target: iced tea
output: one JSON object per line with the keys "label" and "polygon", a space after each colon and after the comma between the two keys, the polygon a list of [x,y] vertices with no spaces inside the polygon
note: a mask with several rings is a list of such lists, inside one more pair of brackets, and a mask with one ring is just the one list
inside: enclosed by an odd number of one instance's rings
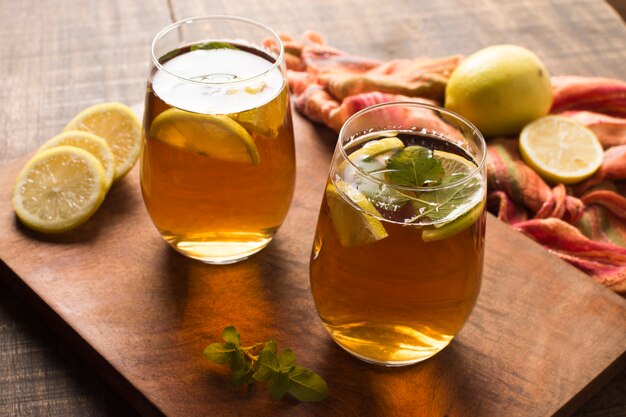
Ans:
{"label": "iced tea", "polygon": [[[381,130],[357,135],[343,145],[343,152],[336,151],[320,210],[310,264],[311,287],[314,300],[323,323],[335,341],[352,354],[367,361],[392,366],[410,364],[426,359],[447,346],[467,320],[475,304],[480,289],[484,247],[486,183],[479,155],[471,155],[466,149],[439,134],[409,130]],[[416,170],[437,173],[420,177]]]}
{"label": "iced tea", "polygon": [[161,55],[151,72],[146,95],[144,122],[144,141],[141,164],[141,182],[144,199],[149,215],[165,240],[180,252],[209,263],[228,263],[242,259],[260,250],[268,244],[286,216],[293,193],[295,177],[295,150],[288,91],[281,55],[276,56],[258,45],[239,43],[222,39],[209,39],[179,47]]}

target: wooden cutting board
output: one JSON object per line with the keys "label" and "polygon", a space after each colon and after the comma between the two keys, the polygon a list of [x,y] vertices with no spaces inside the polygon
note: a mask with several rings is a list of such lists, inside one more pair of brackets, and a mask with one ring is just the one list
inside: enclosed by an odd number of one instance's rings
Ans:
{"label": "wooden cutting board", "polygon": [[[142,414],[173,416],[522,416],[569,415],[624,366],[626,359],[626,301],[492,217],[488,220],[486,264],[483,285],[476,309],[465,328],[447,349],[428,361],[410,367],[389,369],[359,362],[333,343],[318,319],[309,289],[308,274],[309,253],[334,138],[326,129],[315,127],[296,116],[298,176],[295,198],[289,214],[274,242],[265,251],[242,263],[226,266],[210,266],[184,258],[166,245],[152,225],[142,204],[137,168],[115,186],[96,215],[77,230],[60,236],[46,236],[29,231],[16,221],[10,203],[12,182],[27,159],[21,159],[0,168],[0,278],[54,327]],[[223,326],[235,324],[248,343],[275,338],[281,348],[292,347],[301,364],[321,374],[329,384],[329,398],[321,404],[303,404],[287,399],[271,401],[264,387],[245,388],[230,386],[226,368],[206,361],[201,352],[208,343],[218,340]]]}

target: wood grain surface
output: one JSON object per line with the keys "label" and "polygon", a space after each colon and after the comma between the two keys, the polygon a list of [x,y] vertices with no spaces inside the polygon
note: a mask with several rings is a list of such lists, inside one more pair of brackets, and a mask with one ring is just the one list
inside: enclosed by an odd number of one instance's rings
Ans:
{"label": "wood grain surface", "polygon": [[[31,0],[0,5],[1,26],[0,61],[3,109],[0,113],[0,159],[5,161],[32,151],[49,137],[61,130],[67,120],[86,105],[109,99],[133,103],[141,100],[148,67],[148,45],[152,36],[172,19],[198,14],[229,13],[252,17],[265,22],[278,30],[294,33],[311,28],[321,31],[334,46],[380,58],[467,53],[492,43],[509,42],[519,43],[539,52],[553,73],[571,73],[625,78],[626,32],[615,12],[603,1],[446,1],[436,2],[388,1],[302,2],[214,1],[140,1],[132,2],[112,1],[88,3],[62,0],[40,2]],[[95,376],[84,363],[67,350],[68,344],[41,324],[41,316],[26,309],[3,285],[0,289],[0,415],[93,416],[133,415],[132,411]],[[626,371],[619,376],[579,412],[577,416],[626,415]],[[11,275],[4,269],[2,277]]]}
{"label": "wood grain surface", "polygon": [[[46,236],[28,230],[17,222],[7,198],[0,201],[0,257],[15,275],[4,273],[1,280],[40,315],[144,416],[349,416],[499,416],[568,415],[619,371],[626,360],[626,301],[494,218],[489,218],[482,290],[471,318],[452,345],[430,360],[412,367],[390,369],[369,365],[355,359],[333,343],[318,318],[309,291],[308,265],[313,233],[335,136],[295,117],[298,154],[297,188],[289,215],[273,243],[261,253],[242,263],[224,266],[210,266],[186,258],[167,247],[153,227],[142,204],[137,168],[113,189],[96,215],[85,225],[66,235]],[[226,368],[208,363],[200,353],[209,342],[218,340],[223,326],[234,323],[244,336],[245,343],[273,338],[296,351],[303,365],[319,372],[331,386],[329,398],[320,404],[298,404],[291,400],[269,401],[264,388],[238,389],[228,383]],[[0,196],[10,196],[13,179],[25,162],[22,158],[1,169]]]}

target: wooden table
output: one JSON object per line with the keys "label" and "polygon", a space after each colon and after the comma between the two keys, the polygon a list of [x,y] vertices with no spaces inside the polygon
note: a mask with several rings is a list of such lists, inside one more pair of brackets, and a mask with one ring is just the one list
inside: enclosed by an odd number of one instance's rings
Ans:
{"label": "wooden table", "polygon": [[[141,102],[148,68],[148,48],[150,40],[159,29],[173,20],[192,15],[223,13],[252,17],[278,29],[295,35],[309,28],[323,33],[330,44],[355,53],[381,58],[465,54],[494,43],[517,43],[536,51],[554,74],[602,75],[626,79],[626,28],[614,10],[601,0],[526,0],[495,2],[480,0],[411,1],[393,0],[290,2],[285,0],[269,2],[246,0],[236,1],[162,0],[110,1],[96,4],[65,0],[27,0],[0,7],[3,24],[0,28],[0,71],[3,84],[0,117],[0,163],[27,154],[60,130],[77,111],[93,103],[104,101]],[[136,413],[90,369],[67,348],[65,343],[43,325],[40,316],[24,308],[7,288],[0,286],[0,416],[132,416]],[[578,412],[576,416],[626,415],[626,370],[619,375]]]}

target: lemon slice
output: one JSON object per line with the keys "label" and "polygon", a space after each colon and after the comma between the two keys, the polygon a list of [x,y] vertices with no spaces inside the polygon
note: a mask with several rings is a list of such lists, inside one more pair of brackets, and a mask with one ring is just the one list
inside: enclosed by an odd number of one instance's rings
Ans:
{"label": "lemon slice", "polygon": [[150,129],[150,139],[157,139],[177,147],[220,160],[258,165],[260,161],[258,150],[250,134],[239,124],[227,116],[192,113],[173,108],[162,113],[154,120]]}
{"label": "lemon slice", "polygon": [[29,161],[19,174],[15,184],[12,201],[16,214],[25,225],[35,230],[46,233],[53,233],[67,231],[85,222],[98,209],[106,194],[105,172],[99,160],[86,150],[71,146],[59,146],[39,152]]}
{"label": "lemon slice", "polygon": [[[382,223],[373,216],[380,216],[380,214],[365,195],[349,184],[340,180],[336,180],[336,189],[332,183],[328,184],[325,191],[328,205],[332,221],[339,240],[343,246],[356,246],[386,238],[388,235]],[[341,194],[337,191],[337,188],[356,205],[363,211],[358,210],[345,201]]]}
{"label": "lemon slice", "polygon": [[[267,103],[259,107],[241,112],[229,116],[241,125],[248,131],[269,139],[277,139],[280,128],[286,123],[285,119],[289,108],[289,98],[287,90],[285,89]],[[265,84],[262,80],[259,84],[244,88],[247,94],[257,94],[265,89]]]}
{"label": "lemon slice", "polygon": [[67,124],[64,131],[77,130],[90,132],[104,139],[107,143],[115,158],[115,171],[114,180],[119,180],[133,167],[139,155],[141,142],[141,126],[136,116],[129,107],[121,103],[103,103],[89,107],[81,112]]}
{"label": "lemon slice", "polygon": [[66,131],[50,139],[39,148],[38,152],[58,146],[74,146],[86,150],[96,157],[103,167],[105,172],[105,182],[107,191],[110,187],[114,177],[115,167],[114,157],[110,149],[105,140],[95,135],[88,132],[76,131]]}
{"label": "lemon slice", "polygon": [[570,118],[559,116],[546,116],[526,125],[520,135],[519,148],[524,161],[548,181],[572,184],[579,182],[593,175],[603,162],[603,151],[602,146],[593,132],[578,122]]}
{"label": "lemon slice", "polygon": [[455,235],[464,230],[475,223],[484,212],[485,202],[483,199],[466,213],[440,227],[435,226],[435,227],[424,229],[422,233],[422,241],[429,242],[442,240]]}
{"label": "lemon slice", "polygon": [[[377,140],[373,140],[367,143],[363,147],[348,155],[348,159],[365,172],[370,172],[375,171],[384,167],[384,163],[376,160],[375,158],[385,153],[395,151],[404,148],[404,143],[396,137],[388,137]],[[344,172],[349,165],[347,160],[344,160],[338,167],[338,172]]]}
{"label": "lemon slice", "polygon": [[446,175],[459,174],[464,174],[468,175],[475,170],[477,166],[474,162],[462,157],[462,156],[456,154],[438,150],[434,150],[433,155],[440,163]]}
{"label": "lemon slice", "polygon": [[362,147],[348,156],[349,160],[357,164],[360,162],[369,160],[385,153],[404,148],[404,144],[398,137],[387,137],[378,140],[374,140],[367,143]]}

